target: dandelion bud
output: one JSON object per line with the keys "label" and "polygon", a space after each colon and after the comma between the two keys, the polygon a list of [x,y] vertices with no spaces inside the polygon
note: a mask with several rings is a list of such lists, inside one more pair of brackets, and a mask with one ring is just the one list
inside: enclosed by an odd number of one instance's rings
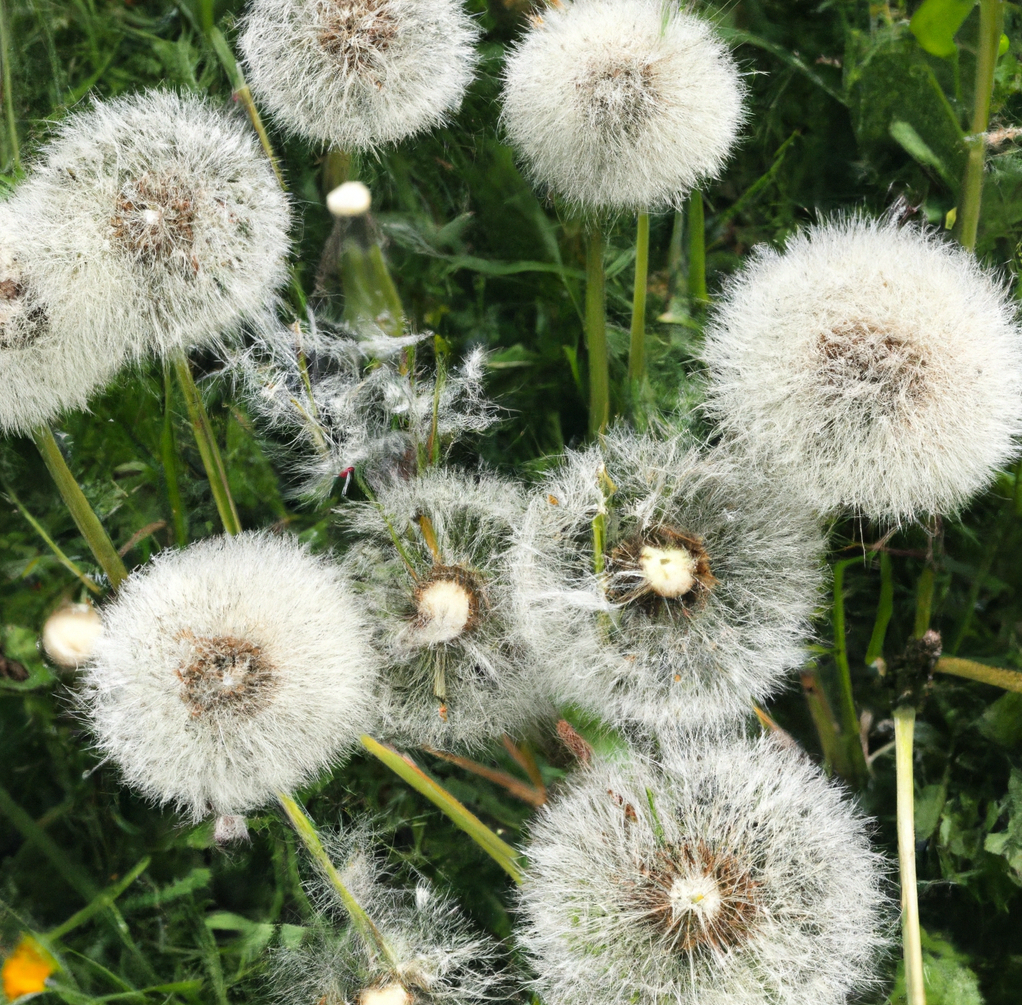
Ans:
{"label": "dandelion bud", "polygon": [[546,705],[530,683],[532,663],[515,633],[506,560],[514,526],[525,505],[516,485],[489,475],[475,477],[433,469],[413,480],[395,483],[378,493],[373,504],[349,504],[341,511],[348,526],[360,538],[345,558],[345,570],[376,620],[378,645],[386,654],[387,667],[380,683],[386,730],[404,741],[437,747],[474,746],[516,730],[543,714]]}
{"label": "dandelion bud", "polygon": [[125,583],[104,613],[104,629],[87,672],[83,701],[102,751],[119,764],[127,782],[158,802],[174,803],[196,820],[215,813],[217,841],[243,839],[245,826],[241,813],[258,807],[280,791],[292,791],[330,765],[373,725],[377,661],[367,639],[367,628],[334,566],[312,555],[291,538],[250,533],[202,541],[183,551],[162,553]]}
{"label": "dandelion bud", "polygon": [[357,181],[348,181],[333,189],[327,196],[327,208],[334,215],[338,217],[354,217],[362,215],[369,211],[371,204],[371,192],[364,183]]}
{"label": "dandelion bud", "polygon": [[90,603],[64,605],[52,613],[45,622],[42,633],[42,645],[47,656],[57,665],[66,669],[74,669],[86,662],[91,655],[103,629],[101,617]]}
{"label": "dandelion bud", "polygon": [[855,217],[828,221],[790,239],[783,253],[761,248],[732,282],[706,335],[705,357],[710,369],[709,405],[727,435],[804,504],[821,513],[848,511],[891,522],[958,510],[1017,451],[1013,437],[1022,430],[1022,336],[1008,288],[964,249],[919,228]]}
{"label": "dandelion bud", "polygon": [[815,523],[756,474],[735,467],[723,453],[704,454],[686,437],[659,438],[614,430],[603,438],[603,446],[570,454],[532,502],[520,528],[511,563],[519,630],[542,669],[540,676],[557,701],[575,703],[609,719],[634,719],[658,729],[668,723],[721,722],[748,714],[752,698],[761,701],[784,685],[785,674],[803,661],[802,645],[821,579],[822,540]]}
{"label": "dandelion bud", "polygon": [[442,124],[459,106],[477,60],[474,44],[480,32],[457,0],[254,0],[245,16],[239,41],[251,90],[286,130],[348,150],[372,150]]}
{"label": "dandelion bud", "polygon": [[721,171],[743,120],[743,85],[734,61],[709,24],[663,0],[568,0],[548,6],[514,49],[506,62],[502,120],[511,141],[536,185],[549,188],[582,209],[657,210],[677,204],[690,189]]}
{"label": "dandelion bud", "polygon": [[135,354],[213,344],[248,321],[265,316],[287,274],[289,207],[266,158],[243,120],[198,98],[154,91],[102,102],[67,117],[19,193],[35,223],[23,249],[46,303],[57,303],[93,339],[104,339]]}
{"label": "dandelion bud", "polygon": [[524,924],[521,940],[538,974],[537,992],[548,1005],[582,1005],[596,1001],[614,1005],[736,1005],[786,1001],[822,1005],[843,1005],[851,993],[872,989],[891,907],[882,893],[883,863],[869,848],[864,820],[798,749],[783,750],[772,741],[685,739],[684,743],[670,739],[661,764],[646,763],[635,756],[627,763],[598,762],[576,772],[565,790],[541,810],[526,850],[529,863],[520,898]]}
{"label": "dandelion bud", "polygon": [[362,991],[357,998],[359,1005],[411,1005],[414,1000],[407,990],[399,983],[392,983],[382,988],[369,988]]}

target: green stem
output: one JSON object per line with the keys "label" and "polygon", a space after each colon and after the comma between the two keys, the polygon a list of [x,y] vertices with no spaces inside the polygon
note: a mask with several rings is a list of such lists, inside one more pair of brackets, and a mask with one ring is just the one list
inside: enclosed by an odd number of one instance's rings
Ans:
{"label": "green stem", "polygon": [[120,556],[71,472],[49,427],[44,425],[33,430],[33,439],[75,523],[110,582],[115,590],[127,577],[128,573]]}
{"label": "green stem", "polygon": [[500,838],[462,804],[409,759],[390,747],[382,744],[364,734],[360,739],[364,747],[417,791],[431,801],[500,865],[516,883],[521,883],[523,877],[518,856],[514,849]]}
{"label": "green stem", "polygon": [[935,585],[935,571],[929,560],[921,573],[917,584],[916,607],[913,636],[920,639],[928,630],[931,622]]}
{"label": "green stem", "polygon": [[880,554],[880,565],[881,583],[876,616],[871,637],[864,660],[867,666],[871,666],[876,660],[882,656],[884,643],[888,626],[893,614],[893,569],[890,555],[883,550]]}
{"label": "green stem", "polygon": [[393,969],[397,966],[397,959],[375,924],[344,883],[339,872],[327,853],[314,824],[294,798],[278,791],[277,798],[287,817],[315,863],[339,897],[352,922],[367,942],[376,948]]}
{"label": "green stem", "polygon": [[857,784],[864,782],[868,774],[859,735],[859,721],[856,711],[847,650],[843,590],[844,569],[860,559],[846,559],[835,564],[833,571],[833,614],[834,658],[838,673],[839,691],[838,711],[842,745],[844,749],[850,774],[845,777],[847,781]]}
{"label": "green stem", "polygon": [[629,383],[640,383],[645,375],[645,332],[650,226],[649,213],[639,213],[637,223],[635,270],[633,293],[633,303],[628,372]]}
{"label": "green stem", "polygon": [[609,420],[609,366],[606,333],[605,303],[604,248],[603,233],[597,225],[589,233],[586,270],[586,339],[589,363],[590,403],[589,426],[591,435],[596,436],[603,432]]}
{"label": "green stem", "polygon": [[232,535],[240,533],[241,525],[229,487],[226,471],[208,416],[192,374],[189,362],[183,351],[177,351],[172,360],[178,382],[183,393],[197,444],[220,517],[225,531]]}
{"label": "green stem", "polygon": [[45,934],[44,938],[48,941],[56,941],[91,918],[95,914],[112,906],[117,899],[149,866],[151,859],[147,855],[121,879],[101,892],[91,900],[89,904],[74,914],[60,925]]}
{"label": "green stem", "polygon": [[805,698],[818,735],[825,764],[829,771],[835,771],[844,778],[849,773],[851,768],[840,740],[840,736],[831,707],[820,681],[818,671],[814,668],[807,668],[801,672],[801,681]]}
{"label": "green stem", "polygon": [[7,14],[7,0],[0,0],[0,64],[2,64],[2,84],[4,99],[5,114],[13,164],[17,170],[21,171],[20,148],[14,104],[10,50],[10,37]]}
{"label": "green stem", "polygon": [[688,200],[689,254],[689,294],[694,306],[698,308],[707,303],[705,225],[703,198],[700,191],[695,190],[690,193]]}
{"label": "green stem", "polygon": [[968,157],[962,187],[959,239],[962,245],[970,250],[975,250],[977,240],[986,156],[986,132],[988,127],[995,71],[1004,15],[1004,0],[980,0],[980,12],[973,115],[970,134],[967,139]]}
{"label": "green stem", "polygon": [[973,661],[954,657],[940,657],[934,667],[935,672],[958,676],[1016,692],[1022,692],[1022,673],[997,667],[993,667]]}
{"label": "green stem", "polygon": [[904,962],[908,1005],[925,1005],[921,943],[916,874],[914,811],[913,739],[916,711],[912,705],[902,705],[894,710],[897,805],[897,826],[900,873]]}
{"label": "green stem", "polygon": [[173,422],[173,386],[170,368],[165,361],[163,370],[164,382],[164,398],[165,406],[163,427],[161,435],[161,458],[177,546],[184,546],[188,541],[187,513],[183,505],[179,481],[179,464]]}

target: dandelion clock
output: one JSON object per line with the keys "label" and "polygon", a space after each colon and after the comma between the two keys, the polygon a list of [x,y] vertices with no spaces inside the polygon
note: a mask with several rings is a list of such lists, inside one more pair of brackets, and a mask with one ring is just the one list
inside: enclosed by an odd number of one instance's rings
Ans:
{"label": "dandelion clock", "polygon": [[1022,429],[1022,335],[1007,287],[963,248],[919,227],[853,217],[821,223],[791,238],[783,252],[762,248],[729,285],[706,336],[705,357],[710,370],[709,405],[726,435],[776,478],[777,484],[819,513],[850,512],[889,522],[955,511],[990,481],[998,467],[1017,453],[1014,438]]}
{"label": "dandelion clock", "polygon": [[889,907],[882,890],[883,862],[870,850],[864,820],[797,748],[780,749],[772,739],[671,743],[660,765],[633,758],[622,764],[599,762],[577,772],[564,791],[540,812],[526,850],[530,862],[521,894],[522,942],[537,973],[537,993],[551,1005],[585,1005],[597,1000],[612,1005],[769,1005],[780,1001],[816,1005],[844,1005],[850,993],[875,989],[877,956],[884,943]]}
{"label": "dandelion clock", "polygon": [[254,0],[245,18],[239,41],[251,90],[286,130],[346,150],[372,150],[442,124],[458,109],[478,58],[474,47],[479,31],[457,0]]}
{"label": "dandelion clock", "polygon": [[127,782],[155,801],[175,805],[195,821],[212,814],[226,820],[262,805],[280,791],[290,792],[333,763],[372,725],[376,659],[367,639],[366,626],[334,566],[287,537],[248,532],[233,538],[209,538],[182,551],[164,552],[127,580],[103,613],[104,626],[86,673],[83,701],[101,751],[119,765]]}

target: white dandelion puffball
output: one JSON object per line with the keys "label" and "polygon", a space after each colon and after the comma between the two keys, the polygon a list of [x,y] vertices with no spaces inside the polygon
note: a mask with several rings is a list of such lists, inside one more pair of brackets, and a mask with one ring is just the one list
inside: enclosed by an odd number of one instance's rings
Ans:
{"label": "white dandelion puffball", "polygon": [[821,582],[823,543],[818,526],[754,473],[733,466],[725,453],[705,454],[686,436],[660,437],[614,430],[587,451],[571,452],[538,492],[521,524],[512,564],[519,632],[528,640],[547,687],[558,701],[578,704],[609,720],[635,720],[657,729],[675,721],[693,725],[731,720],[751,713],[751,699],[764,700],[783,687],[788,671],[803,662],[803,644]]}
{"label": "white dandelion puffball", "polygon": [[276,290],[287,277],[289,205],[266,158],[244,119],[198,98],[157,91],[95,103],[90,109],[68,116],[43,152],[41,160],[20,190],[35,224],[25,248],[44,300],[60,303],[84,330],[140,354],[213,344],[247,321],[261,319],[272,310]]}
{"label": "white dandelion puffball", "polygon": [[962,248],[919,228],[853,217],[824,222],[790,239],[783,253],[761,248],[729,286],[706,335],[705,358],[710,368],[709,406],[727,436],[778,479],[778,485],[821,513],[847,511],[888,522],[956,511],[989,482],[997,468],[1016,453],[1014,438],[1022,429],[1022,336],[1007,288]]}
{"label": "white dandelion puffball", "polygon": [[281,1005],[306,1005],[324,1000],[332,1005],[474,1005],[504,999],[509,985],[501,964],[503,954],[495,939],[473,928],[453,900],[435,890],[426,879],[418,877],[410,888],[391,885],[380,861],[369,844],[364,829],[357,827],[354,833],[339,838],[329,833],[323,836],[331,859],[337,864],[346,887],[370,917],[394,957],[389,961],[355,929],[338,903],[337,895],[317,875],[309,892],[323,913],[301,947],[276,951],[271,957],[271,971],[277,991],[274,999]]}
{"label": "white dandelion puffball", "polygon": [[490,475],[469,476],[455,471],[431,469],[414,479],[395,482],[369,503],[346,504],[338,513],[358,539],[343,559],[345,572],[374,618],[378,648],[386,655],[380,686],[384,732],[402,741],[442,748],[475,747],[513,732],[542,715],[545,705],[531,681],[533,664],[516,634],[507,562],[514,527],[524,508],[522,493],[513,483]]}
{"label": "white dandelion puffball", "polygon": [[123,584],[115,600],[103,611],[104,629],[86,673],[83,700],[102,752],[118,763],[128,784],[160,803],[173,803],[197,821],[210,814],[228,816],[256,808],[280,791],[290,792],[333,763],[375,720],[373,693],[378,668],[364,620],[335,567],[286,536],[248,533],[202,541],[183,551],[163,552]]}
{"label": "white dandelion puffball", "polygon": [[536,186],[548,187],[579,208],[654,211],[677,205],[689,190],[721,172],[743,121],[744,83],[728,50],[709,24],[666,0],[567,0],[546,7],[508,58],[505,71],[502,120],[508,136]]}
{"label": "white dandelion puffball", "polygon": [[373,150],[444,123],[459,107],[477,61],[475,46],[479,31],[458,0],[253,0],[243,22],[239,43],[251,89],[282,127],[294,134],[322,141],[344,150]]}
{"label": "white dandelion puffball", "polygon": [[537,973],[536,990],[548,1005],[661,1005],[772,1005],[781,1001],[807,1005],[843,1005],[852,991],[874,990],[876,957],[885,943],[890,907],[883,891],[885,867],[870,849],[865,820],[797,748],[781,749],[771,738],[678,744],[659,765],[634,759],[622,764],[596,763],[575,773],[569,785],[538,813],[526,851],[529,863],[520,898],[524,923],[520,938]]}
{"label": "white dandelion puffball", "polygon": [[35,219],[18,194],[0,205],[0,388],[0,434],[28,434],[36,427],[52,422],[65,410],[85,408],[90,397],[110,381],[125,358],[124,347],[104,334],[84,326],[72,307],[46,281],[45,263],[38,262],[31,249]]}
{"label": "white dandelion puffball", "polygon": [[86,662],[91,655],[103,629],[101,617],[91,603],[64,604],[53,612],[44,623],[41,639],[43,648],[48,658],[57,665],[66,669],[74,669]]}

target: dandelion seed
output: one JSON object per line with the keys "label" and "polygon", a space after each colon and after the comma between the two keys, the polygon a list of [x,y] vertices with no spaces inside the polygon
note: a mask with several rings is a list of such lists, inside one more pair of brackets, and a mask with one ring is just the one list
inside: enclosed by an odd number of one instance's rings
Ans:
{"label": "dandelion seed", "polygon": [[101,617],[90,603],[68,604],[59,608],[48,617],[42,630],[42,644],[47,656],[57,665],[66,669],[74,669],[85,663],[92,653],[103,629]]}
{"label": "dandelion seed", "polygon": [[1022,337],[1007,287],[965,250],[917,227],[855,217],[828,221],[790,239],[784,253],[761,249],[731,284],[707,333],[705,356],[710,368],[709,406],[728,436],[805,504],[822,513],[849,511],[890,522],[957,510],[988,483],[998,468],[1018,451],[1013,438],[1022,430]]}
{"label": "dandelion seed", "polygon": [[714,1005],[795,1001],[809,1005],[843,1005],[850,993],[875,986],[877,957],[884,942],[891,908],[882,892],[884,869],[881,859],[869,849],[865,821],[799,750],[779,748],[771,739],[754,740],[686,737],[668,739],[661,764],[646,763],[636,755],[624,763],[597,762],[576,772],[566,789],[539,812],[527,850],[529,864],[520,899],[525,922],[521,939],[539,976],[535,987],[544,1001],[557,1005],[603,1001],[611,1005],[649,1005],[667,1000],[683,1005]]}
{"label": "dandelion seed", "polygon": [[244,21],[239,41],[251,90],[286,130],[348,150],[374,150],[444,123],[458,109],[478,58],[474,46],[480,32],[456,0],[253,0]]}
{"label": "dandelion seed", "polygon": [[379,647],[386,655],[386,669],[381,679],[384,730],[406,742],[442,748],[477,745],[519,730],[547,710],[538,688],[531,682],[532,664],[514,630],[506,557],[515,524],[525,505],[516,485],[490,475],[472,476],[432,469],[413,480],[395,483],[377,494],[374,503],[348,504],[339,512],[345,524],[358,538],[343,562],[347,574],[375,619]]}
{"label": "dandelion seed", "polygon": [[265,321],[277,289],[286,278],[289,208],[270,166],[243,121],[195,97],[153,91],[94,104],[90,109],[67,117],[18,194],[35,226],[20,247],[42,301],[62,308],[91,339],[99,337],[136,354],[214,344],[247,321]]}
{"label": "dandelion seed", "polygon": [[252,533],[203,541],[181,552],[163,553],[129,579],[103,613],[104,629],[86,673],[83,703],[95,732],[99,749],[118,763],[127,782],[158,802],[175,804],[195,821],[214,814],[226,839],[238,839],[245,825],[226,820],[262,804],[280,790],[293,790],[336,761],[373,723],[377,660],[369,644],[367,628],[336,569],[289,538]]}
{"label": "dandelion seed", "polygon": [[734,467],[724,453],[704,454],[686,437],[639,436],[618,430],[605,436],[602,447],[571,453],[528,508],[511,560],[519,629],[542,668],[542,677],[556,700],[576,703],[612,720],[632,718],[655,728],[680,720],[690,724],[739,718],[782,686],[788,671],[803,661],[802,647],[821,579],[822,538],[814,522],[755,474]]}
{"label": "dandelion seed", "polygon": [[661,0],[571,0],[548,7],[512,51],[506,65],[502,122],[535,184],[550,188],[581,209],[656,210],[676,206],[690,189],[721,172],[743,120],[744,86],[731,55],[706,22]]}

